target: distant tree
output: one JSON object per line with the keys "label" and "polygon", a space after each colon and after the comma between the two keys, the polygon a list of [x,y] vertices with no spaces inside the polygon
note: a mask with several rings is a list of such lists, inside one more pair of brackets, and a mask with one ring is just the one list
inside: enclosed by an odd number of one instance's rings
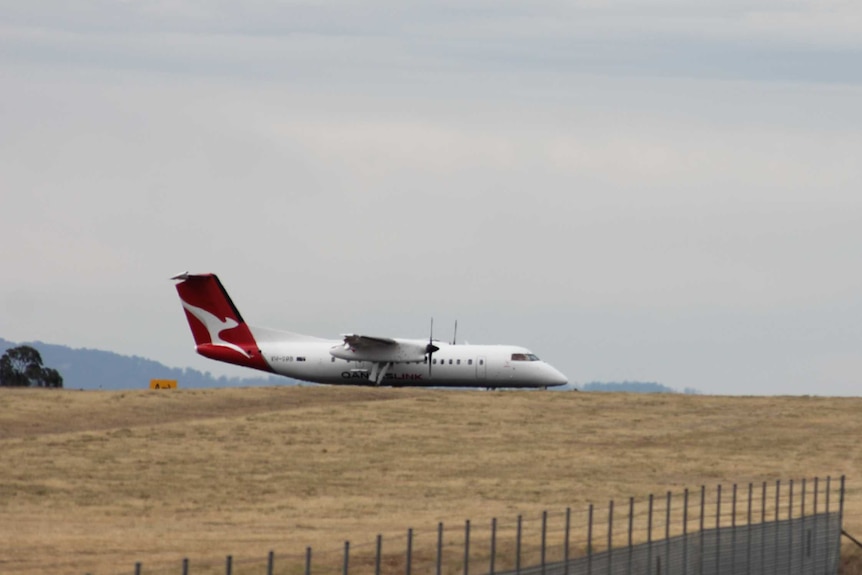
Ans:
{"label": "distant tree", "polygon": [[7,350],[0,360],[0,386],[31,387],[54,387],[61,388],[64,380],[57,370],[43,367],[41,355],[34,347],[23,345]]}
{"label": "distant tree", "polygon": [[50,368],[43,368],[41,375],[38,381],[38,385],[42,387],[55,388],[63,388],[63,378],[56,369]]}
{"label": "distant tree", "polygon": [[11,360],[5,353],[0,360],[0,386],[21,386],[26,385],[23,374],[16,371],[12,366]]}
{"label": "distant tree", "polygon": [[7,350],[0,360],[0,384],[7,386],[15,386],[17,387],[30,385],[30,376],[35,375],[41,370],[42,362],[41,356],[35,348],[24,345]]}

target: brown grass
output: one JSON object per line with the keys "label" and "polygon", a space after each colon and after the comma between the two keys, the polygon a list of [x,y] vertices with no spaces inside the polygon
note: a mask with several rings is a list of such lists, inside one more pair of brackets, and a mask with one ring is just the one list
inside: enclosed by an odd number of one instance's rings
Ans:
{"label": "brown grass", "polygon": [[511,522],[518,513],[535,518],[542,510],[583,509],[591,502],[604,506],[609,500],[715,484],[847,474],[846,530],[862,535],[862,495],[859,468],[862,463],[862,398],[730,397],[529,392],[477,392],[323,387],[246,389],[103,392],[0,389],[0,573],[129,573],[137,560],[147,565],[179,565],[182,557],[211,561],[223,572],[225,554],[262,560],[270,549],[301,558],[306,546],[314,546],[316,559],[339,562],[342,542],[349,539],[357,551],[372,551],[376,533],[383,533],[394,565],[403,551],[403,535],[410,526],[425,543],[435,539],[437,521],[460,526],[467,517],[486,526],[492,516]]}

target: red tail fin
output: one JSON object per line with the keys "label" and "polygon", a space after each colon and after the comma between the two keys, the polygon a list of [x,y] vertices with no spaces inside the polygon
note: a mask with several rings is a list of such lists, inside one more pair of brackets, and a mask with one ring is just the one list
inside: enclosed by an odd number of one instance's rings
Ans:
{"label": "red tail fin", "polygon": [[176,287],[195,341],[198,354],[212,359],[267,371],[272,371],[264,360],[249,328],[216,275],[212,274],[190,274],[186,273],[171,279],[180,280]]}

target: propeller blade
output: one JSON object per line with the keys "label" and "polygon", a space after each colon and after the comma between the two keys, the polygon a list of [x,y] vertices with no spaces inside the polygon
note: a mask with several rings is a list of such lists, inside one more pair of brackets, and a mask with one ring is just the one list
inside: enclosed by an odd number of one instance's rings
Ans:
{"label": "propeller blade", "polygon": [[426,348],[426,354],[428,361],[429,375],[429,379],[432,374],[432,359],[433,353],[439,349],[438,347],[433,345],[433,325],[434,321],[432,316],[430,321],[429,342]]}

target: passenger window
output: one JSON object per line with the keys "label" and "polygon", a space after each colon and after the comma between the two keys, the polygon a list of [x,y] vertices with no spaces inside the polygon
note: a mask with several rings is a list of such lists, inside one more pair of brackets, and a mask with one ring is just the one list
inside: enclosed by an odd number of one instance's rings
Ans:
{"label": "passenger window", "polygon": [[459,365],[461,364],[461,360],[459,358],[457,361],[456,359],[456,364]]}
{"label": "passenger window", "polygon": [[468,365],[472,365],[473,364],[473,360],[472,359],[468,359]]}
{"label": "passenger window", "polygon": [[330,359],[332,360],[330,361],[334,363],[336,359],[337,358],[333,357]]}
{"label": "passenger window", "polygon": [[482,366],[480,365],[484,365],[484,360],[482,359],[479,360],[479,365]]}
{"label": "passenger window", "polygon": [[451,359],[449,359],[449,365],[452,365],[453,364],[453,360]]}

